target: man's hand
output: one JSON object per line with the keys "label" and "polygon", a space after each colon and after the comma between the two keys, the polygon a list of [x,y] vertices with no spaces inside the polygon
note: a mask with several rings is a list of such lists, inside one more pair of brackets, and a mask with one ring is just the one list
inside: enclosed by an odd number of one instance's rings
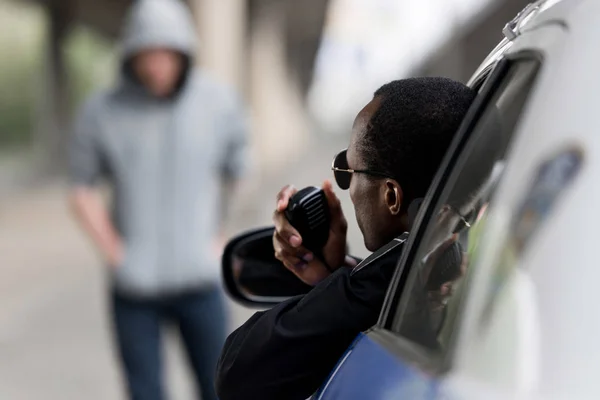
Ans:
{"label": "man's hand", "polygon": [[114,244],[105,254],[105,258],[108,266],[115,269],[121,267],[124,261],[124,251],[123,246],[120,242]]}
{"label": "man's hand", "polygon": [[343,214],[340,201],[335,194],[329,181],[325,181],[323,187],[329,206],[331,218],[329,237],[322,251],[327,266],[321,261],[315,258],[314,254],[302,246],[302,238],[298,232],[289,222],[285,216],[284,212],[288,205],[289,200],[297,191],[292,185],[285,186],[279,193],[277,197],[277,205],[273,217],[275,225],[275,231],[273,237],[273,243],[275,251],[275,257],[304,282],[310,285],[315,285],[326,277],[334,270],[344,265],[355,266],[355,261],[351,258],[346,256],[346,244],[347,222]]}
{"label": "man's hand", "polygon": [[99,196],[92,188],[84,187],[79,187],[74,189],[70,195],[70,203],[77,219],[91,238],[105,260],[110,267],[117,268],[121,266],[124,260],[124,247],[123,242],[111,222],[108,211],[102,202]]}

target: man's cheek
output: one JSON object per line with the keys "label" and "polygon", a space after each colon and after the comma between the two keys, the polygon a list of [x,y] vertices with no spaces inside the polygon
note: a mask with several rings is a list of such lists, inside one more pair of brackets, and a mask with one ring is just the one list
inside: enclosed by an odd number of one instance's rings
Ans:
{"label": "man's cheek", "polygon": [[363,225],[362,216],[358,209],[356,207],[355,210],[355,216],[359,229],[363,235],[364,237],[365,233]]}
{"label": "man's cheek", "polygon": [[355,201],[355,194],[353,188],[352,181],[349,190],[349,196],[355,208],[357,207],[357,205]]}

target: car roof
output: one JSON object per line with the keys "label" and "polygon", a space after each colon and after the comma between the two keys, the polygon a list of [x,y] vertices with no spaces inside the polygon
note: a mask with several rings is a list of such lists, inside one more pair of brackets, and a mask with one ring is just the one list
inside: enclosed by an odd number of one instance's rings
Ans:
{"label": "car roof", "polygon": [[577,6],[580,0],[539,0],[529,4],[522,10],[510,21],[508,21],[502,31],[505,37],[502,40],[488,55],[476,70],[467,83],[468,86],[477,88],[487,78],[493,67],[512,46],[515,39],[526,32],[554,21],[560,21],[560,23],[565,23],[571,13]]}

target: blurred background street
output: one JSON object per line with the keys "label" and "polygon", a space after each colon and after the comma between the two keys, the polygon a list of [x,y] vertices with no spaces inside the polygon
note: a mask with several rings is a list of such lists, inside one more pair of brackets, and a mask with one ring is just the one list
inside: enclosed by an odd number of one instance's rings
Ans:
{"label": "blurred background street", "polygon": [[[75,222],[67,204],[66,153],[72,118],[82,102],[92,91],[114,83],[119,48],[115,46],[129,0],[0,0],[0,213],[0,400],[122,399],[120,371],[111,344],[104,265]],[[465,81],[502,36],[501,29],[528,1],[522,0],[235,0],[189,0],[197,23],[202,67],[238,91],[247,103],[252,122],[253,169],[242,190],[233,200],[234,210],[226,229],[229,235],[257,226],[269,225],[277,191],[288,182],[300,187],[319,184],[330,176],[331,157],[347,145],[354,115],[380,85],[388,81],[414,75],[441,75]],[[170,338],[166,347],[168,389],[175,399],[192,399],[192,387],[178,341]],[[347,193],[339,193],[348,219],[351,250],[355,255],[366,255]],[[230,304],[230,330],[242,323],[254,311]]]}
{"label": "blurred background street", "polygon": [[[0,398],[25,400],[44,399],[84,399],[95,400],[120,398],[121,393],[119,369],[111,347],[108,314],[108,300],[103,271],[104,267],[75,223],[66,206],[66,186],[58,181],[5,196],[0,207],[0,341]],[[298,185],[308,185],[328,177],[329,156],[334,152],[332,144],[311,155],[312,161],[306,174],[286,174],[276,179],[259,199],[253,199],[255,211],[240,218],[236,224],[238,230],[269,223],[278,183],[293,182]],[[192,399],[193,391],[179,343],[175,337],[170,337],[166,349],[168,387],[174,399]],[[230,303],[230,330],[244,322],[254,311]],[[354,223],[351,228],[352,248],[361,249],[361,238]],[[347,211],[351,211],[347,195],[341,194]]]}

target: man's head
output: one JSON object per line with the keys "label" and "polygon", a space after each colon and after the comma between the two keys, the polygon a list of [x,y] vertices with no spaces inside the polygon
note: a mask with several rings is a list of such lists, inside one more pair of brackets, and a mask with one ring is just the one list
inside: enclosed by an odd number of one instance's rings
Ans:
{"label": "man's head", "polygon": [[192,65],[197,48],[196,33],[191,13],[189,9],[182,0],[137,0],[132,6],[127,16],[123,32],[123,71],[127,81],[133,81],[143,86],[152,95],[158,97],[166,97],[175,93],[183,86],[190,65]]}
{"label": "man's head", "polygon": [[347,168],[355,170],[365,170],[369,172],[352,174],[349,188],[358,224],[364,237],[365,246],[372,252],[408,229],[407,208],[414,199],[424,197],[451,142],[475,95],[472,90],[460,83],[444,78],[414,78],[390,82],[377,90],[372,101],[361,110],[354,121],[351,142],[347,152]]}
{"label": "man's head", "polygon": [[160,97],[166,97],[172,94],[180,81],[185,65],[185,59],[183,55],[176,51],[164,48],[154,48],[141,51],[131,58],[131,69],[137,79],[153,96]]}

